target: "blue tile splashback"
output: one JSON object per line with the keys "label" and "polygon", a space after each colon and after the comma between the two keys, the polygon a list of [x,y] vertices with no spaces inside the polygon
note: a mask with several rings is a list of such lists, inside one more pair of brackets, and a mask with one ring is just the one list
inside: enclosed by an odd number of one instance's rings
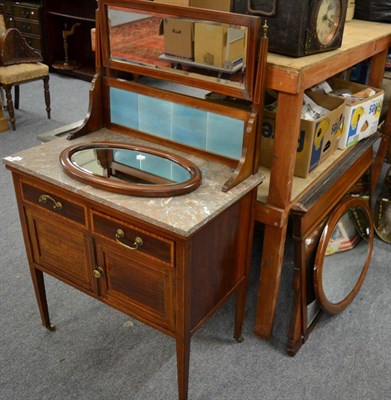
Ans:
{"label": "blue tile splashback", "polygon": [[134,129],[138,130],[138,94],[126,91],[116,88],[110,88],[110,99],[111,121],[114,123]]}
{"label": "blue tile splashback", "polygon": [[208,113],[207,132],[206,150],[215,153],[222,154],[234,159],[239,159],[241,155],[243,138],[244,121],[228,117],[220,114]]}
{"label": "blue tile splashback", "polygon": [[207,121],[207,114],[205,111],[181,105],[177,104],[173,104],[172,123],[172,140],[197,148],[205,149],[206,145]]}
{"label": "blue tile splashback", "polygon": [[167,139],[171,139],[172,104],[172,103],[156,98],[138,94],[138,126],[140,131],[152,133],[156,136],[162,137]]}
{"label": "blue tile splashback", "polygon": [[160,137],[193,147],[235,159],[240,159],[242,147],[244,128],[244,121],[223,115],[178,104],[168,101],[131,92],[121,89],[110,87],[110,96],[111,122],[126,127],[139,130]]}

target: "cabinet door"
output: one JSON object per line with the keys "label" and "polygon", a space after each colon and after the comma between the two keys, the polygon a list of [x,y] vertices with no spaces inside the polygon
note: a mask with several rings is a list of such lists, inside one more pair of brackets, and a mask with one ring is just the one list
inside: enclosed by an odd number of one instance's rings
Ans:
{"label": "cabinet door", "polygon": [[61,279],[74,286],[89,291],[96,291],[96,280],[93,276],[93,268],[91,244],[91,239],[89,239],[85,207],[67,194],[62,194],[50,187],[42,187],[22,182],[21,187],[31,251],[31,257],[36,267]]}
{"label": "cabinet door", "polygon": [[[100,294],[107,303],[163,331],[174,331],[174,310],[175,298],[174,284],[175,280],[174,251],[174,242],[137,226],[129,224],[94,211],[92,215],[92,228],[95,240],[97,268],[103,271],[100,281]],[[134,242],[137,236],[142,241],[138,248]],[[123,235],[118,236],[119,229]]]}
{"label": "cabinet door", "polygon": [[55,218],[50,218],[44,213],[35,211],[37,210],[26,208],[26,214],[33,260],[41,269],[56,276],[74,286],[90,291],[96,291],[96,281],[92,274],[93,269],[91,261],[91,254],[88,238],[85,231],[79,227],[73,227],[72,224],[59,221]]}
{"label": "cabinet door", "polygon": [[100,281],[100,294],[106,302],[120,310],[152,326],[165,330],[174,331],[174,271],[164,266],[144,263],[132,257],[129,250],[115,249],[111,244],[98,240],[96,244],[97,258],[97,264],[103,271]]}

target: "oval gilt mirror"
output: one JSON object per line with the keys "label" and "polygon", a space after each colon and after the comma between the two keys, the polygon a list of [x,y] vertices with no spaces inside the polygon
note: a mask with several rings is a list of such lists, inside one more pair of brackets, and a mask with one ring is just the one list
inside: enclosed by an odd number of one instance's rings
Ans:
{"label": "oval gilt mirror", "polygon": [[198,167],[183,157],[151,148],[121,143],[96,142],[88,144],[71,146],[62,151],[60,155],[60,162],[66,174],[75,179],[104,190],[141,197],[170,197],[188,193],[200,186],[202,175]]}
{"label": "oval gilt mirror", "polygon": [[316,297],[321,307],[326,311],[332,314],[341,312],[351,303],[358,292],[365,278],[370,261],[373,245],[374,233],[371,213],[367,204],[362,198],[350,197],[343,201],[340,205],[331,215],[322,233],[315,260],[314,273],[314,284]]}

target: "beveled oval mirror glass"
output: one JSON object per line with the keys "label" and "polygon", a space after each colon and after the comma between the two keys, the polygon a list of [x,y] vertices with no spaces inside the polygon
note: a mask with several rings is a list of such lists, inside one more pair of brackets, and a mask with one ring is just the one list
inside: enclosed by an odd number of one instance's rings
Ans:
{"label": "beveled oval mirror glass", "polygon": [[[330,217],[330,222],[325,229],[327,233],[323,235],[317,253],[315,264],[315,288],[318,300],[322,308],[331,313],[341,312],[353,299],[362,285],[369,264],[373,242],[373,231],[370,212],[368,207],[362,200],[353,198],[350,206],[341,213],[337,219]],[[362,204],[354,204],[354,200],[361,200]]]}
{"label": "beveled oval mirror glass", "polygon": [[153,197],[165,197],[188,193],[197,188],[201,182],[201,172],[193,163],[182,157],[150,148],[119,143],[102,143],[83,145],[78,145],[65,149],[60,156],[60,160],[65,172],[70,176],[76,179],[105,190],[138,196]]}

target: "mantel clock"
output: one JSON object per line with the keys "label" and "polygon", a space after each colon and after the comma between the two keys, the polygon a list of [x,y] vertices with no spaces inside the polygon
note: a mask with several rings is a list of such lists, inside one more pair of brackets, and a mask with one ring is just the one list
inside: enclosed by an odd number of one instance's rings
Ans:
{"label": "mantel clock", "polygon": [[347,0],[299,0],[295,1],[287,0],[248,0],[248,13],[262,15],[266,17],[269,25],[269,50],[272,52],[283,54],[295,57],[299,57],[336,49],[341,46],[346,15],[347,5]]}

